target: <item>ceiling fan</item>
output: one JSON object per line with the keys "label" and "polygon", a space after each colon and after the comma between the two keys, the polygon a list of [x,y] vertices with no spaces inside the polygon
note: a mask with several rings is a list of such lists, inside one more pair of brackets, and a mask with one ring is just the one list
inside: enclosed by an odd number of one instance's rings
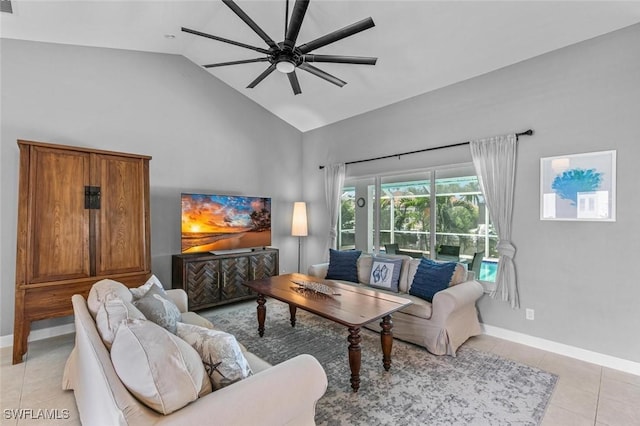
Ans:
{"label": "ceiling fan", "polygon": [[286,73],[295,95],[300,94],[301,90],[295,70],[299,68],[340,87],[344,86],[346,82],[310,64],[311,63],[336,63],[370,65],[375,65],[378,58],[372,57],[346,56],[336,55],[315,55],[310,52],[375,26],[371,17],[365,19],[335,31],[304,44],[296,46],[296,41],[307,9],[309,4],[309,0],[296,0],[289,22],[289,1],[286,2],[284,41],[277,43],[271,38],[232,0],[221,0],[257,34],[268,44],[268,49],[254,46],[183,27],[181,31],[207,38],[253,50],[266,55],[258,58],[202,65],[207,68],[258,62],[269,62],[270,66],[246,87],[254,88],[276,69],[282,73]]}

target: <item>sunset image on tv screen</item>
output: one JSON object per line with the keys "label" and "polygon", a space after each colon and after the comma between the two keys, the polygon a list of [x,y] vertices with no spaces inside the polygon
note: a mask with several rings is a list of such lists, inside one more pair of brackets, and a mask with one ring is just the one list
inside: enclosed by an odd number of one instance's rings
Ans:
{"label": "sunset image on tv screen", "polygon": [[194,194],[182,194],[182,233],[181,244],[183,253],[262,247],[269,246],[271,242],[271,198],[237,196]]}

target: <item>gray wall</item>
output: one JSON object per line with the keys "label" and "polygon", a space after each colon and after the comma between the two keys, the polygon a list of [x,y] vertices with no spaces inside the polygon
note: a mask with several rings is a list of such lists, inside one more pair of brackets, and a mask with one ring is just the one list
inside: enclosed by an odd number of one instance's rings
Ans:
{"label": "gray wall", "polygon": [[[23,139],[152,155],[150,166],[152,237],[152,268],[167,288],[171,286],[171,255],[180,251],[180,192],[196,191],[265,196],[273,197],[273,245],[281,249],[281,270],[290,271],[297,269],[297,240],[289,235],[292,203],[301,197],[301,133],[181,56],[49,44],[1,39],[2,69],[1,81],[2,121],[0,155],[1,174],[0,335],[13,334],[13,318],[17,209],[18,163],[19,155],[16,139]],[[34,329],[64,323],[67,319],[44,321],[34,324]]]}
{"label": "gray wall", "polygon": [[[483,296],[479,303],[482,321],[487,324],[640,363],[640,339],[636,336],[640,326],[640,289],[636,264],[640,255],[640,200],[637,177],[640,149],[637,123],[640,116],[640,24],[557,51],[304,134],[304,193],[309,203],[311,235],[307,241],[308,263],[323,259],[324,236],[328,231],[323,188],[323,173],[316,168],[320,164],[361,159],[533,128],[536,135],[520,139],[518,155],[512,239],[518,250],[515,259],[522,307],[536,309],[536,321],[525,321],[524,309],[514,311],[506,304]],[[607,223],[539,221],[540,157],[617,149],[617,222]],[[471,158],[466,147],[348,167],[348,174],[355,175],[467,162]]]}

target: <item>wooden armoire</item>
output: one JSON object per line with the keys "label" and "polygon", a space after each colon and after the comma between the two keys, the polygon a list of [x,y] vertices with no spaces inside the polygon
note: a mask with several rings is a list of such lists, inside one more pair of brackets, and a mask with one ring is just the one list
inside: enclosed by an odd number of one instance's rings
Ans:
{"label": "wooden armoire", "polygon": [[131,154],[19,140],[20,159],[18,211],[13,364],[21,362],[27,350],[27,341],[32,321],[72,315],[71,295],[81,294],[86,298],[93,283],[105,278],[111,278],[131,287],[144,283],[151,273],[150,238],[149,156]]}

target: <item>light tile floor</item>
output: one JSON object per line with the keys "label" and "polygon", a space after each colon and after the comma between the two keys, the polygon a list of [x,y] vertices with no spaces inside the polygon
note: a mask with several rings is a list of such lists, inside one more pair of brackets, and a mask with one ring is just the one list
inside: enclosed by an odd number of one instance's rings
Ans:
{"label": "light tile floor", "polygon": [[[560,377],[543,421],[542,426],[569,426],[573,425],[610,426],[640,426],[640,376],[633,375],[492,337],[483,335],[471,338],[466,345],[555,373]],[[30,343],[26,361],[17,365],[11,365],[11,348],[0,348],[0,406],[2,410],[2,425],[54,424],[67,426],[80,424],[73,393],[61,389],[62,374],[65,362],[73,346],[73,334]],[[68,418],[48,421],[11,418],[11,409],[37,409],[58,410],[59,417],[64,417],[64,410],[68,410]]]}

